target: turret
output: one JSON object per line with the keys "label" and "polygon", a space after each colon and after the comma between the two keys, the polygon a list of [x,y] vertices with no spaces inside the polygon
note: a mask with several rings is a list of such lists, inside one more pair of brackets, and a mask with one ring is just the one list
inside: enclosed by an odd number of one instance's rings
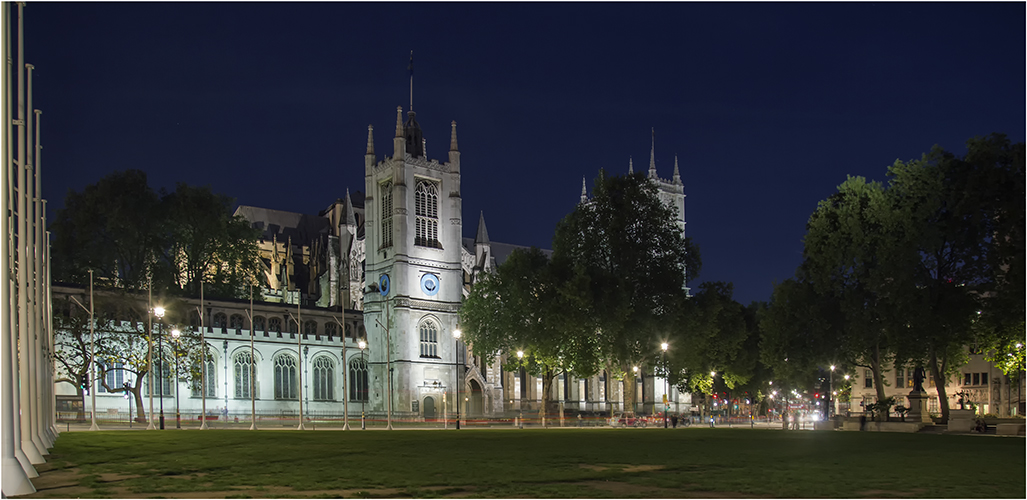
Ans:
{"label": "turret", "polygon": [[369,172],[376,162],[376,158],[374,150],[373,137],[373,126],[368,124],[368,132],[366,149],[365,156],[365,174]]}
{"label": "turret", "polygon": [[450,172],[455,173],[459,173],[460,169],[460,153],[458,148],[456,124],[455,120],[451,122],[451,138],[449,152],[449,158]]}
{"label": "turret", "polygon": [[394,151],[393,158],[401,161],[404,159],[406,152],[406,140],[404,136],[404,129],[402,119],[402,109],[400,105],[397,109],[396,127],[394,139]]}

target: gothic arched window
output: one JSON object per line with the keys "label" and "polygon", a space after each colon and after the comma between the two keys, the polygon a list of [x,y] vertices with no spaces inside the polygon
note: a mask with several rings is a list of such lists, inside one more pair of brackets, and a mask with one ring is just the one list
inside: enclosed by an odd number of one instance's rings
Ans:
{"label": "gothic arched window", "polygon": [[420,357],[425,358],[438,358],[438,327],[432,320],[426,319],[419,324],[420,342]]}
{"label": "gothic arched window", "polygon": [[415,191],[415,210],[416,220],[415,245],[436,248],[441,248],[438,238],[438,188],[435,182],[424,180],[418,180]]}
{"label": "gothic arched window", "polygon": [[297,363],[295,358],[289,354],[282,353],[275,357],[274,362],[274,389],[275,399],[298,399]]}
{"label": "gothic arched window", "polygon": [[282,323],[281,318],[273,317],[268,320],[268,331],[272,332],[277,334],[277,337],[281,337],[282,331]]}
{"label": "gothic arched window", "polygon": [[393,246],[393,208],[392,181],[390,180],[380,184],[381,234],[381,241],[380,248],[387,248]]}
{"label": "gothic arched window", "polygon": [[235,390],[235,398],[251,398],[251,380],[255,381],[256,377],[256,366],[250,352],[241,352],[234,357]]}
{"label": "gothic arched window", "polygon": [[337,326],[334,322],[330,322],[325,324],[325,334],[330,342],[337,334]]}
{"label": "gothic arched window", "polygon": [[212,324],[215,329],[219,329],[220,333],[227,333],[228,321],[227,315],[220,312],[213,315]]}
{"label": "gothic arched window", "polygon": [[352,360],[350,364],[349,396],[351,401],[368,401],[368,367],[365,359],[362,357]]}
{"label": "gothic arched window", "polygon": [[244,319],[242,315],[237,314],[233,314],[229,319],[229,328],[235,330],[236,334],[241,334],[241,331],[244,327]]}
{"label": "gothic arched window", "polygon": [[[217,398],[217,375],[215,359],[208,351],[206,358],[205,376],[206,388],[206,398]],[[198,376],[191,384],[192,397],[200,397],[200,390],[201,380]]]}
{"label": "gothic arched window", "polygon": [[327,356],[322,355],[317,357],[313,360],[313,399],[316,401],[329,401],[334,400],[334,362]]}
{"label": "gothic arched window", "polygon": [[255,316],[253,319],[253,329],[254,333],[257,332],[264,332],[266,337],[266,319],[261,316]]}
{"label": "gothic arched window", "polygon": [[316,321],[304,321],[303,335],[317,335],[317,325]]}

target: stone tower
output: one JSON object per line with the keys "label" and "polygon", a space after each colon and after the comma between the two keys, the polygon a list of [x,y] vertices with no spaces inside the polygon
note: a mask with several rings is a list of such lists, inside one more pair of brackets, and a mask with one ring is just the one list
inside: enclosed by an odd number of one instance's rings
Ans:
{"label": "stone tower", "polygon": [[[369,126],[365,166],[365,207],[366,249],[364,322],[368,337],[370,369],[370,411],[389,411],[389,393],[393,415],[407,417],[442,418],[444,399],[449,412],[454,412],[454,390],[459,383],[462,394],[464,371],[458,369],[458,356],[462,366],[464,347],[454,336],[462,297],[463,280],[461,263],[462,205],[460,190],[460,155],[457,144],[456,123],[452,123],[448,161],[442,163],[425,157],[423,136],[414,112],[410,110],[404,123],[401,106],[397,113],[392,156],[378,161],[374,151],[372,130]],[[388,390],[388,366],[392,367],[392,391]]]}

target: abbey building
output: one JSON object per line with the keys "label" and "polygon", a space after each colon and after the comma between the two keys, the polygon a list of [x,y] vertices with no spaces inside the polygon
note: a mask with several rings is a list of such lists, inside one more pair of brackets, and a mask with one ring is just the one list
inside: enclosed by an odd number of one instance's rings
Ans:
{"label": "abbey building", "polygon": [[[210,354],[200,377],[172,373],[174,350],[154,348],[154,380],[131,381],[128,367],[104,366],[100,375],[108,388],[137,383],[164,406],[195,417],[203,407],[231,418],[248,419],[251,412],[278,417],[299,416],[301,401],[305,418],[337,419],[342,415],[421,421],[449,418],[501,417],[538,410],[542,380],[503,368],[504,358],[480,359],[460,340],[459,309],[478,277],[500,264],[518,246],[490,241],[483,214],[479,214],[473,238],[464,238],[461,187],[462,170],[456,123],[452,121],[448,152],[442,160],[425,156],[424,139],[415,112],[397,109],[390,153],[377,154],[374,130],[369,125],[364,160],[364,191],[347,192],[315,216],[242,205],[235,211],[262,232],[258,247],[265,286],[254,290],[254,300],[189,300],[190,320],[178,327],[202,331]],[[554,383],[551,398],[570,414],[617,411],[624,408],[622,382],[604,373],[583,380],[562,376]],[[676,157],[671,180],[657,176],[654,146],[650,153],[648,177],[659,186],[661,198],[674,210],[680,229],[685,230],[684,192]],[[633,408],[650,413],[662,396],[664,383],[643,368]],[[105,412],[126,407],[126,400],[99,387],[96,405]],[[689,411],[691,396],[670,390],[671,411]],[[75,389],[66,383],[57,390],[70,404]],[[82,296],[83,290],[60,288],[55,293]],[[154,328],[159,336],[175,326],[162,324]],[[122,328],[141,328],[141,321],[127,321]],[[589,200],[582,184],[581,202]]]}

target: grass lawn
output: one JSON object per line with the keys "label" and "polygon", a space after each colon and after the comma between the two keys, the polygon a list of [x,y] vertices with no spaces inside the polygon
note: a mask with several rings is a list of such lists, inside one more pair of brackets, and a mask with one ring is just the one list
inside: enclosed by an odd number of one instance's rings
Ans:
{"label": "grass lawn", "polygon": [[298,498],[441,497],[503,498],[556,497],[560,498],[817,497],[882,497],[1025,498],[1025,439],[987,436],[842,432],[785,432],[774,430],[692,428],[688,429],[568,429],[425,431],[248,431],[232,430],[64,432],[34,481],[39,491],[30,497]]}

